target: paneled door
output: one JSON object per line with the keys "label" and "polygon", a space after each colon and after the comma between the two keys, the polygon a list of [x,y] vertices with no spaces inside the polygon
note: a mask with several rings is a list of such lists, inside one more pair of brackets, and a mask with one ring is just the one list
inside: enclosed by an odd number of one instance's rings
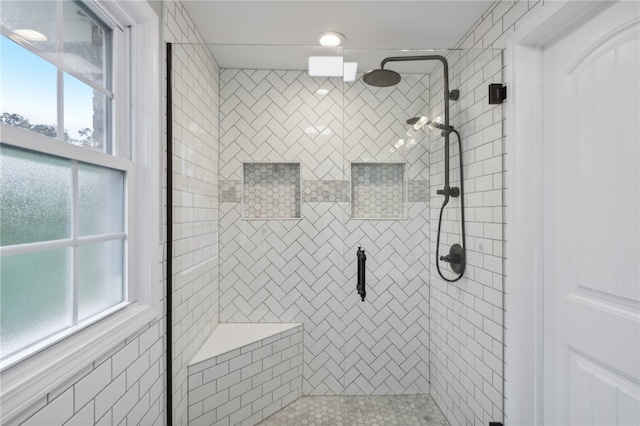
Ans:
{"label": "paneled door", "polygon": [[565,31],[544,47],[544,243],[544,423],[550,425],[640,425],[640,248],[640,85],[639,3],[634,1],[595,7],[584,17],[568,23]]}

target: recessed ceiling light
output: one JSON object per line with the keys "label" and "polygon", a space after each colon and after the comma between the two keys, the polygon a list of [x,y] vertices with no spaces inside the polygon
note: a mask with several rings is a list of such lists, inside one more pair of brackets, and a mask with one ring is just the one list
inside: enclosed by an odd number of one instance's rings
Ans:
{"label": "recessed ceiling light", "polygon": [[14,31],[14,33],[25,40],[30,41],[47,41],[47,37],[43,34],[37,31],[29,29],[19,29]]}
{"label": "recessed ceiling light", "polygon": [[319,34],[318,39],[320,45],[325,46],[338,46],[343,45],[346,39],[342,34],[335,32],[326,32]]}

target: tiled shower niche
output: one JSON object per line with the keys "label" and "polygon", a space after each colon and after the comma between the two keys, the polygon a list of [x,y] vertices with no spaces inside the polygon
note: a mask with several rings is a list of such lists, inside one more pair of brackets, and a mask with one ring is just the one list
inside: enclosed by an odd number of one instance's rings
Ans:
{"label": "tiled shower niche", "polygon": [[356,219],[407,219],[407,189],[405,177],[406,163],[351,163],[351,218]]}
{"label": "tiled shower niche", "polygon": [[300,163],[243,163],[243,181],[242,210],[244,219],[299,219],[301,210],[301,196]]}

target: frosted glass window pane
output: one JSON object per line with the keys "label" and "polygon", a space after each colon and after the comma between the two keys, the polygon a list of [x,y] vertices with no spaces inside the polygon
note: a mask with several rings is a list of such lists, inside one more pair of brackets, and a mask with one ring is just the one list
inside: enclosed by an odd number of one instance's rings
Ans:
{"label": "frosted glass window pane", "polygon": [[78,182],[79,192],[79,230],[80,236],[85,236],[112,233],[124,232],[124,172],[97,166],[80,163],[78,172],[79,176]]}
{"label": "frosted glass window pane", "polygon": [[107,87],[108,77],[105,73],[108,68],[105,62],[105,56],[108,52],[108,46],[111,31],[90,12],[78,3],[64,1],[63,6],[64,32],[63,38],[64,44],[62,57],[64,62],[76,73],[80,74],[104,87]]}
{"label": "frosted glass window pane", "polygon": [[106,153],[110,152],[105,133],[107,127],[110,100],[104,95],[65,72],[64,77],[64,105],[65,140],[70,143]]}
{"label": "frosted glass window pane", "polygon": [[1,257],[0,262],[0,354],[4,357],[39,341],[72,325],[71,282],[71,268],[70,263],[71,249],[65,248],[34,253]]}
{"label": "frosted glass window pane", "polygon": [[56,53],[57,44],[57,22],[55,18],[57,15],[57,5],[55,1],[47,0],[34,1],[14,0],[2,0],[2,12],[0,15],[2,26],[12,31],[16,36],[27,42],[44,52]]}
{"label": "frosted glass window pane", "polygon": [[[1,114],[0,119],[2,123],[32,131],[54,139],[57,135],[57,71],[55,67],[46,61],[5,37],[0,36],[0,72]],[[2,6],[4,14],[5,3],[3,1]]]}
{"label": "frosted glass window pane", "polygon": [[71,223],[72,195],[72,184],[71,161],[48,155],[11,147],[7,145],[0,145],[0,245],[5,246],[70,238]]}
{"label": "frosted glass window pane", "polygon": [[82,321],[111,307],[116,305],[124,300],[124,267],[123,240],[119,240],[93,244],[78,246],[78,301],[79,305],[78,309],[79,321]]}

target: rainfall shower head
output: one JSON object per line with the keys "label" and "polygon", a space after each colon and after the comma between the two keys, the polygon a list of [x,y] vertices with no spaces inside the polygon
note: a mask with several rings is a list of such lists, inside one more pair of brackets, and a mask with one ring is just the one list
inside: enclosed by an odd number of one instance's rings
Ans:
{"label": "rainfall shower head", "polygon": [[377,87],[389,87],[398,84],[401,80],[400,74],[394,71],[381,68],[382,69],[377,69],[366,72],[362,77],[363,80],[366,84]]}

